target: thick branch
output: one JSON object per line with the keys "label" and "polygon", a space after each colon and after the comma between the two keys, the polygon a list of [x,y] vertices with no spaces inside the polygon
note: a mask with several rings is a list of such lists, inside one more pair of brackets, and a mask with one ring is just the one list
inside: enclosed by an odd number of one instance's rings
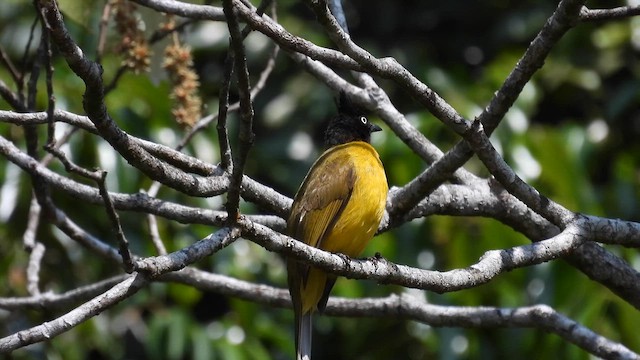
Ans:
{"label": "thick branch", "polygon": [[475,121],[472,129],[464,135],[465,141],[471,146],[478,157],[492,174],[502,185],[508,191],[524,203],[533,210],[544,217],[555,225],[563,228],[572,221],[575,215],[570,211],[543,195],[539,191],[522,180],[506,162],[493,146],[480,121]]}
{"label": "thick branch", "polygon": [[[425,303],[407,295],[393,295],[383,298],[348,299],[335,297],[330,298],[324,313],[331,316],[368,317],[389,317],[395,319],[399,318],[416,321],[437,327],[456,327],[479,328],[512,327],[535,328],[553,333],[577,345],[591,353],[605,358],[636,359],[640,357],[624,346],[607,339],[545,305],[516,308],[472,307],[444,306]],[[179,272],[170,273],[163,276],[159,280],[177,282],[190,285],[205,291],[210,291],[236,297],[266,305],[287,308],[291,306],[288,291],[264,285],[258,285],[220,275],[214,274],[191,268],[186,268]]]}
{"label": "thick branch", "polygon": [[494,250],[486,252],[477,263],[463,269],[456,269],[444,272],[418,269],[392,263],[383,258],[375,258],[364,260],[353,260],[341,254],[332,254],[308,245],[241,217],[238,222],[243,236],[270,250],[307,262],[329,272],[349,278],[373,280],[385,284],[389,283],[443,293],[477,286],[488,282],[500,273],[526,266],[538,264],[565,256],[581,244],[586,236],[579,228],[569,227],[563,232],[553,238],[530,244],[503,250]]}
{"label": "thick branch", "polygon": [[333,298],[329,301],[326,313],[331,315],[350,316],[400,317],[421,322],[435,327],[458,327],[479,328],[512,327],[534,328],[553,333],[595,355],[603,358],[614,359],[640,359],[640,356],[621,344],[612,341],[594,332],[546,305],[539,305],[516,308],[471,307],[444,306],[425,303],[407,295],[400,296],[392,295],[386,298],[350,300]]}
{"label": "thick branch", "polygon": [[[189,207],[159,200],[142,193],[133,195],[113,193],[109,193],[116,209],[149,212],[185,223],[194,223],[220,225],[219,221],[226,219],[226,212],[216,211]],[[41,176],[52,186],[61,191],[75,196],[84,201],[96,204],[101,204],[102,200],[97,189],[87,185],[79,183],[54,172],[18,149],[13,143],[0,136],[0,153],[7,159],[20,167],[29,174]],[[245,176],[242,185],[242,195],[282,216],[287,212],[291,203],[291,199]],[[228,185],[228,178],[220,176],[218,193],[225,191]]]}
{"label": "thick branch", "polygon": [[31,344],[48,340],[67,331],[136,293],[141,288],[149,282],[143,275],[137,274],[128,277],[110,289],[67,313],[55,319],[34,327],[21,331],[0,339],[0,353],[7,353],[24,346]]}
{"label": "thick branch", "polygon": [[173,271],[177,271],[222,249],[230,244],[240,236],[240,231],[235,228],[224,228],[184,248],[166,255],[145,258],[136,262],[136,270],[143,271],[153,277]]}

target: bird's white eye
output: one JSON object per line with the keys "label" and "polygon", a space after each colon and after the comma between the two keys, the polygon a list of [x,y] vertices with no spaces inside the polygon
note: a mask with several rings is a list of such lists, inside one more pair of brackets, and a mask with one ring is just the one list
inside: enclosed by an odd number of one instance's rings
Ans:
{"label": "bird's white eye", "polygon": [[361,118],[360,116],[360,122],[361,120],[362,124],[367,124],[367,120],[368,121],[366,117],[362,116]]}

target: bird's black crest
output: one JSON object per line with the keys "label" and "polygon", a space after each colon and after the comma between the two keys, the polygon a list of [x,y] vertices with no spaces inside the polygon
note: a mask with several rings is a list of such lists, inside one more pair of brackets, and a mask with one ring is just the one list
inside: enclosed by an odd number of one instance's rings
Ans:
{"label": "bird's black crest", "polygon": [[370,133],[381,130],[378,126],[369,122],[363,111],[353,104],[344,91],[341,91],[337,102],[338,110],[338,114],[330,121],[325,134],[325,144],[329,147],[353,141],[361,141],[370,142]]}
{"label": "bird's black crest", "polygon": [[344,91],[341,91],[337,102],[338,111],[343,114],[348,115],[355,116],[362,115],[364,112],[354,105],[348,97]]}

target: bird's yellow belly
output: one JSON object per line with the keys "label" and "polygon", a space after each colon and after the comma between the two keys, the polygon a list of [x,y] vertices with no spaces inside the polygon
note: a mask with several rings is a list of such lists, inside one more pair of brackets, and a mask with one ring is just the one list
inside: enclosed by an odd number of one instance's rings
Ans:
{"label": "bird's yellow belly", "polygon": [[[384,212],[388,187],[384,170],[378,158],[369,152],[352,151],[353,161],[358,164],[357,175],[352,194],[346,206],[332,230],[322,242],[319,247],[324,250],[335,253],[342,253],[351,257],[358,257],[376,232],[378,228]],[[306,285],[303,285],[302,312],[314,311],[324,291],[328,276],[324,271],[311,267],[308,274]]]}
{"label": "bird's yellow belly", "polygon": [[384,213],[387,193],[388,189],[384,172],[380,166],[376,164],[372,166],[362,166],[359,171],[351,198],[332,231],[319,247],[327,251],[343,253],[351,257],[357,257],[364,249],[377,230]]}

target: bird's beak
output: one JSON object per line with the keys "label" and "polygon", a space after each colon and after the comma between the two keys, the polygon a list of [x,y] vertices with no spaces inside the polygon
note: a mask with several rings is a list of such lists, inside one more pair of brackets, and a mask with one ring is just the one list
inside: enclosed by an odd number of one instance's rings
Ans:
{"label": "bird's beak", "polygon": [[374,132],[381,131],[382,129],[382,128],[375,124],[371,123],[370,124],[370,132]]}

